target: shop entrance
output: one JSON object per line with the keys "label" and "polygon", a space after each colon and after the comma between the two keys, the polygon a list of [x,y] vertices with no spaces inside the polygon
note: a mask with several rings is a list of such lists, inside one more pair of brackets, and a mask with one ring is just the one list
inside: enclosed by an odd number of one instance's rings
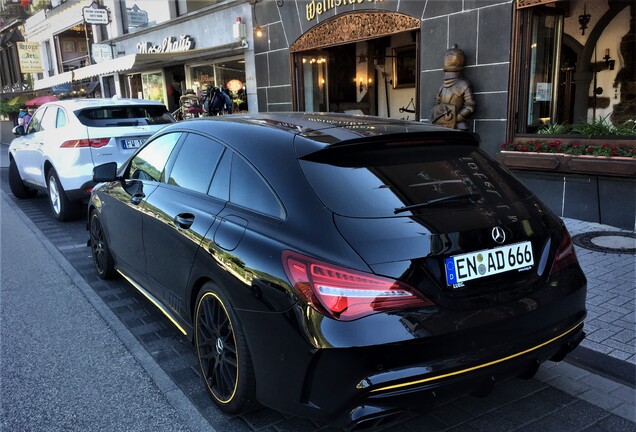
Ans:
{"label": "shop entrance", "polygon": [[[301,111],[354,113],[412,120],[417,119],[419,20],[399,14],[370,12],[355,14],[356,20],[351,20],[351,14],[335,17],[315,27],[296,41],[292,46],[294,70],[295,109]],[[341,32],[342,26],[352,21],[360,23],[359,31]],[[391,35],[381,34],[382,29],[395,28]],[[352,40],[339,40],[348,37]]]}

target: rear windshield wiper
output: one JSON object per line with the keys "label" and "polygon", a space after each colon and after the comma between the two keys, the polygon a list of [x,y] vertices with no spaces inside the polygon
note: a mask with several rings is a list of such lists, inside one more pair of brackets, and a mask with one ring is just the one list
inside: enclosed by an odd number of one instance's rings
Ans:
{"label": "rear windshield wiper", "polygon": [[450,195],[420,203],[401,207],[394,210],[394,214],[397,214],[415,209],[431,206],[451,201],[464,200],[466,199],[473,200],[480,198],[480,194],[476,193],[464,193],[462,194]]}

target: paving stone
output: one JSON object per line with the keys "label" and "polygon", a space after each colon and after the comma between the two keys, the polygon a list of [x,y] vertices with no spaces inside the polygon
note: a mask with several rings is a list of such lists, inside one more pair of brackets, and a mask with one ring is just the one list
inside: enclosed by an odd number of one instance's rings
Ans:
{"label": "paving stone", "polygon": [[417,431],[436,432],[445,430],[446,426],[442,423],[429,414],[417,416],[405,422],[404,426],[408,427],[410,430]]}
{"label": "paving stone", "polygon": [[635,405],[634,402],[624,403],[610,411],[614,414],[624,418],[634,423],[635,423],[634,427],[635,428],[631,430],[636,430],[636,403]]}
{"label": "paving stone", "polygon": [[[551,417],[557,421],[563,420],[579,430],[590,426],[605,418],[609,415],[606,411],[588,402],[581,400],[577,400],[577,401],[561,410],[554,413]],[[575,430],[571,428],[568,430]]]}
{"label": "paving stone", "polygon": [[581,381],[590,385],[594,388],[598,390],[603,392],[610,393],[623,387],[625,387],[616,382],[598,375],[592,374],[582,378]]}
{"label": "paving stone", "polygon": [[620,399],[597,389],[593,388],[577,396],[579,398],[585,400],[605,410],[610,411],[616,408],[624,402]]}
{"label": "paving stone", "polygon": [[632,432],[635,430],[636,426],[634,423],[622,417],[615,415],[611,415],[601,421],[599,421],[598,425],[608,432]]}

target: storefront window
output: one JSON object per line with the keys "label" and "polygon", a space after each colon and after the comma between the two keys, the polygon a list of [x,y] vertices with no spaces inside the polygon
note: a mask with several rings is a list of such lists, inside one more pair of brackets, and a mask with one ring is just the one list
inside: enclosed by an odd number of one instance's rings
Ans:
{"label": "storefront window", "polygon": [[247,99],[245,85],[245,61],[241,58],[234,58],[208,64],[192,66],[189,67],[190,75],[190,86],[200,97],[204,95],[208,87],[222,87],[227,90],[234,103],[233,111],[237,112],[247,110]]}
{"label": "storefront window", "polygon": [[558,15],[540,15],[533,18],[530,51],[530,60],[528,110],[527,121],[528,131],[535,130],[541,125],[557,122],[557,109],[559,97],[558,89],[560,45],[562,28],[562,17]]}
{"label": "storefront window", "polygon": [[165,103],[164,98],[163,85],[163,81],[161,72],[156,72],[154,73],[145,73],[141,74],[143,94],[144,99],[148,99]]}

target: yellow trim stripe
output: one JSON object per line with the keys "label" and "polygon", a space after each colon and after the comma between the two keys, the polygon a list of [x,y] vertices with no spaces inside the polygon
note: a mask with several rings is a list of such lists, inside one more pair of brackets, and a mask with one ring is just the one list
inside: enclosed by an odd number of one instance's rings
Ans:
{"label": "yellow trim stripe", "polygon": [[581,326],[581,322],[574,327],[567,331],[539,345],[506,357],[483,364],[475,366],[465,369],[445,374],[427,378],[415,381],[392,385],[371,390],[371,392],[377,392],[390,390],[424,383],[462,374],[487,367],[496,364],[521,356],[541,348],[561,338],[574,331]]}
{"label": "yellow trim stripe", "polygon": [[187,336],[187,333],[179,324],[170,314],[165,308],[164,306],[159,303],[152,297],[139,285],[134,281],[127,276],[121,271],[117,268],[117,272],[123,277],[136,289],[155,305],[183,334]]}

